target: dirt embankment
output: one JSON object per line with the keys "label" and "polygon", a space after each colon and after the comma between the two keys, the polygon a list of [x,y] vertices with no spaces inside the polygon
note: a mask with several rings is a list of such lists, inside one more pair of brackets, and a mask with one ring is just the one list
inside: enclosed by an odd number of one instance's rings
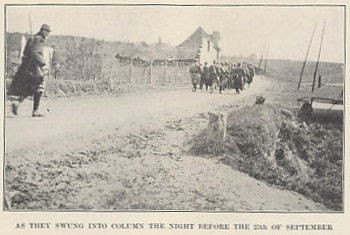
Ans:
{"label": "dirt embankment", "polygon": [[39,152],[27,151],[21,151],[21,162],[12,153],[6,168],[6,191],[13,210],[167,210],[214,211],[325,211],[323,205],[315,203],[299,194],[269,186],[212,158],[191,155],[190,149],[190,139],[207,125],[207,114],[201,114],[188,118],[170,120],[163,126],[154,127],[144,126],[140,131],[122,135],[118,134],[109,135],[88,146],[80,146],[81,149],[72,150],[48,151],[43,150]]}
{"label": "dirt embankment", "polygon": [[195,138],[193,143],[192,152],[201,155],[213,154],[223,163],[248,174],[255,178],[283,188],[298,192],[317,202],[321,202],[332,210],[341,211],[343,207],[342,194],[342,169],[343,163],[342,144],[342,123],[318,122],[300,119],[295,112],[269,104],[255,105],[232,111],[229,115],[227,121],[227,137],[222,147],[213,143],[211,147],[209,142],[205,139],[205,131]]}

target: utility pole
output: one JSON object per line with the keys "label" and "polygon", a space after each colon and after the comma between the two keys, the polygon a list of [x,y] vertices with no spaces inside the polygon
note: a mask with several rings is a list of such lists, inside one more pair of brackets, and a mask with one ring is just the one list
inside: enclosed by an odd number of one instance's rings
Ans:
{"label": "utility pole", "polygon": [[268,44],[267,48],[265,60],[264,69],[264,78],[266,74],[267,61],[269,49],[269,45]]}
{"label": "utility pole", "polygon": [[168,84],[167,83],[167,72],[168,62],[166,59],[165,64],[165,84],[164,85]]}
{"label": "utility pole", "polygon": [[261,66],[263,60],[264,52],[266,47],[266,43],[265,43],[262,51],[261,56],[259,63],[259,68],[260,70]]}
{"label": "utility pole", "polygon": [[316,63],[316,65],[314,73],[314,77],[312,87],[312,92],[314,92],[314,89],[316,80],[317,72],[319,64],[319,62],[321,54],[322,47],[323,43],[325,28],[326,21],[324,19],[324,23],[323,26],[321,39],[320,46],[319,50],[318,59]]}
{"label": "utility pole", "polygon": [[153,64],[152,66],[153,62],[151,58],[150,63],[150,78],[149,82],[151,85],[153,81],[152,76],[153,78]]}
{"label": "utility pole", "polygon": [[299,90],[300,88],[301,83],[303,74],[307,61],[309,53],[313,39],[315,30],[316,28],[317,23],[315,21],[315,24],[312,32],[311,39],[310,39],[306,55],[302,68],[299,80],[297,89]]}
{"label": "utility pole", "polygon": [[131,85],[133,83],[132,76],[133,62],[133,58],[131,58],[130,61],[129,73],[130,83]]}

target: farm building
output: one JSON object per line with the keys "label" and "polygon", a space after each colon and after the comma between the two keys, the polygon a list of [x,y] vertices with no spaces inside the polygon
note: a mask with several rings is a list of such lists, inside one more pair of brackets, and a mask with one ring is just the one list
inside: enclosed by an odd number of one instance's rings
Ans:
{"label": "farm building", "polygon": [[205,32],[200,26],[191,36],[187,38],[184,42],[177,46],[178,54],[178,58],[181,60],[191,60],[198,59],[200,63],[204,64],[206,61],[208,64],[212,64],[214,60],[218,62],[220,54],[220,49],[218,43],[220,39],[220,35],[219,32],[215,31],[210,35]]}

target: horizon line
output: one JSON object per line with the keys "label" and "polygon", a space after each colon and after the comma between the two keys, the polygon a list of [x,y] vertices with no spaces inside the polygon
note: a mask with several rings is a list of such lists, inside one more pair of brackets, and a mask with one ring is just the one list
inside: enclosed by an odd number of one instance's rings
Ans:
{"label": "horizon line", "polygon": [[[134,41],[116,40],[100,39],[93,37],[86,36],[80,35],[59,34],[55,34],[51,36],[60,36],[75,37],[79,37],[88,39],[92,39],[101,41],[110,42],[117,42],[137,43],[141,43],[146,41]],[[283,58],[271,58],[266,60],[280,60],[298,62],[304,62],[304,60],[291,59]],[[343,64],[344,66],[345,62],[345,58],[344,61],[334,61],[320,60],[320,62],[326,63]],[[248,57],[250,56],[246,56],[230,55],[226,55],[222,54],[221,56],[226,57],[249,58]],[[28,32],[17,32],[19,31],[14,32],[8,31],[6,29],[5,33],[11,33],[26,34],[30,35],[30,33]],[[166,44],[174,47],[175,48],[177,47],[168,42],[162,42],[162,44]],[[149,43],[145,42],[150,45],[152,44],[156,44],[159,42],[155,41],[151,43]],[[318,62],[315,60],[308,60],[307,63],[312,62]],[[257,53],[253,53],[256,54],[257,56]]]}

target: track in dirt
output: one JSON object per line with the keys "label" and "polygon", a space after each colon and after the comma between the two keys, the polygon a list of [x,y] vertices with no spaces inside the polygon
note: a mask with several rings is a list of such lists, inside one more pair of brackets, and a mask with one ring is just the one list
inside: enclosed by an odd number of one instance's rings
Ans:
{"label": "track in dirt", "polygon": [[122,97],[104,96],[60,99],[43,102],[42,107],[50,106],[52,111],[43,119],[33,119],[29,117],[31,103],[27,102],[21,109],[21,116],[12,119],[9,113],[6,122],[6,179],[5,190],[13,210],[33,209],[38,210],[80,210],[84,209],[95,210],[117,210],[132,209],[155,210],[209,210],[232,211],[256,211],[267,210],[296,211],[325,210],[323,206],[315,203],[296,193],[277,189],[255,180],[220,163],[214,159],[205,159],[188,155],[187,141],[204,129],[207,123],[206,112],[217,110],[226,111],[235,107],[242,107],[254,103],[256,95],[267,94],[276,85],[271,80],[257,78],[252,86],[239,95],[235,95],[232,91],[222,94],[202,92],[193,93],[188,89],[181,89],[174,91],[127,95]]}

